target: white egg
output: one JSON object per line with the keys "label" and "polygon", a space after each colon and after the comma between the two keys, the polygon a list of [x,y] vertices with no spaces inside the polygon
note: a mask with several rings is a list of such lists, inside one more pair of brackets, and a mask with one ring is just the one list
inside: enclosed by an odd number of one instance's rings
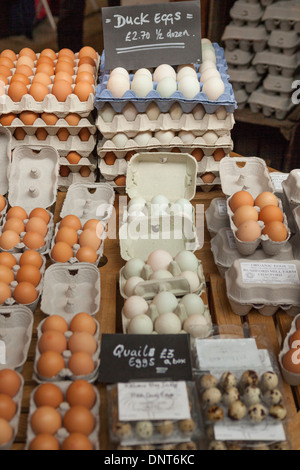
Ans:
{"label": "white egg", "polygon": [[200,91],[200,82],[196,78],[188,76],[184,76],[178,83],[178,91],[182,93],[185,98],[190,99],[194,98]]}
{"label": "white egg", "polygon": [[225,120],[227,116],[227,111],[225,107],[223,106],[219,106],[221,107],[218,107],[215,113],[215,114],[217,118],[217,119],[221,120]]}
{"label": "white egg", "polygon": [[132,277],[137,277],[141,278],[141,274],[145,264],[141,259],[137,258],[133,258],[129,260],[128,260],[125,265],[123,270],[123,274],[126,280],[127,280]]}
{"label": "white egg", "polygon": [[128,139],[128,138],[126,134],[121,132],[114,135],[111,140],[116,147],[118,148],[122,148],[127,145]]}
{"label": "white egg", "polygon": [[141,68],[135,71],[137,72],[134,73],[134,77],[136,77],[140,75],[147,75],[152,81],[152,75],[149,69],[145,68]]}
{"label": "white egg", "polygon": [[154,271],[150,277],[150,280],[157,280],[173,278],[172,273],[171,275],[170,271],[164,270],[156,270],[158,271]]}
{"label": "white egg", "polygon": [[146,113],[149,120],[157,120],[160,114],[160,110],[156,103],[152,102],[147,108]]}
{"label": "white egg", "polygon": [[130,83],[129,81],[124,75],[115,73],[117,74],[115,74],[110,76],[110,77],[107,83],[107,89],[112,93],[113,97],[120,98],[130,89]]}
{"label": "white egg", "polygon": [[221,75],[219,71],[215,68],[208,68],[202,73],[201,73],[200,77],[200,81],[203,83],[209,79],[213,77],[217,77],[221,79]]}
{"label": "white egg", "polygon": [[196,314],[201,315],[203,315],[205,310],[205,306],[203,301],[201,297],[199,295],[192,293],[184,295],[180,301],[180,302],[185,308],[186,313],[188,316]]}
{"label": "white egg", "polygon": [[168,64],[161,64],[154,70],[153,77],[153,81],[158,82],[163,78],[166,77],[170,77],[174,78],[175,81],[176,79],[176,73],[173,67]]}
{"label": "white egg", "polygon": [[141,212],[144,208],[146,203],[145,199],[141,198],[142,197],[138,197],[136,198],[132,198],[129,203],[127,207],[128,213],[130,214],[138,212]]}
{"label": "white egg", "polygon": [[150,131],[144,131],[146,132],[141,132],[137,134],[134,138],[134,140],[138,146],[142,147],[148,145],[150,140],[152,137],[152,132]]}
{"label": "white egg", "polygon": [[138,276],[132,276],[134,277],[130,277],[126,282],[124,286],[124,292],[126,296],[127,297],[131,297],[129,296],[135,295],[135,289],[137,285],[141,282],[144,282],[144,279]]}
{"label": "white egg", "polygon": [[142,75],[142,74],[137,76],[132,80],[130,88],[134,92],[137,97],[146,97],[153,89],[153,84],[152,79],[147,76],[149,75]]}
{"label": "white egg", "polygon": [[181,199],[176,200],[174,204],[173,203],[171,209],[174,213],[175,214],[184,214],[188,216],[192,216],[193,212],[193,207],[189,200],[188,200],[184,198],[179,198]]}
{"label": "white egg", "polygon": [[185,67],[188,67],[194,70],[195,72],[196,70],[196,68],[194,64],[181,64],[177,66],[177,73],[182,69]]}
{"label": "white egg", "polygon": [[112,122],[114,117],[116,113],[113,108],[109,103],[105,103],[102,109],[100,111],[99,109],[99,114],[105,123],[106,122]]}
{"label": "white egg", "polygon": [[202,136],[202,137],[207,145],[213,145],[217,142],[218,138],[218,135],[213,131],[206,131]]}
{"label": "white egg", "polygon": [[177,84],[176,80],[172,77],[167,76],[159,80],[157,84],[156,90],[159,95],[164,98],[168,98],[172,96],[177,90]]}
{"label": "white egg", "polygon": [[205,60],[204,63],[203,61],[199,68],[199,71],[201,74],[206,70],[210,68],[212,68],[216,69],[216,65],[215,62],[209,60]]}
{"label": "white egg", "polygon": [[191,252],[186,250],[182,250],[175,256],[174,260],[178,265],[181,271],[193,271],[195,272],[198,268],[199,261],[198,260],[196,256]]}
{"label": "white egg", "polygon": [[202,51],[204,50],[209,49],[215,52],[215,49],[212,43],[210,42],[208,43],[202,43],[201,46]]}
{"label": "white egg", "polygon": [[188,145],[192,144],[195,139],[195,136],[192,131],[182,130],[180,132],[179,130],[178,136],[182,141],[184,144],[188,144]]}
{"label": "white egg", "polygon": [[131,334],[151,334],[153,331],[153,325],[152,321],[147,315],[143,314],[136,316],[132,318],[128,326],[128,333]]}
{"label": "white egg", "polygon": [[160,143],[163,144],[169,144],[175,136],[175,132],[172,130],[159,130],[154,133],[154,137],[159,140]]}
{"label": "white egg", "polygon": [[138,113],[138,111],[134,105],[130,102],[128,102],[124,107],[122,111],[122,113],[125,119],[129,122],[130,122],[134,121]]}
{"label": "white egg", "polygon": [[210,329],[206,320],[204,316],[197,314],[193,314],[195,315],[191,315],[184,321],[183,328],[183,329],[193,337],[196,338],[204,338],[208,336],[210,331]]}
{"label": "white egg", "polygon": [[203,85],[202,92],[206,94],[207,98],[210,100],[217,101],[224,92],[225,91],[225,87],[224,83],[220,78],[216,77],[211,77],[211,78],[205,81]]}
{"label": "white egg", "polygon": [[155,195],[151,200],[151,204],[154,205],[159,205],[166,209],[169,205],[169,200],[166,196],[162,195]]}
{"label": "white egg", "polygon": [[217,63],[216,55],[215,51],[209,48],[207,48],[202,50],[202,61],[210,60],[212,62]]}
{"label": "white egg", "polygon": [[201,103],[199,103],[193,108],[192,112],[194,119],[198,120],[202,120],[205,115],[205,109]]}
{"label": "white egg", "polygon": [[152,251],[149,255],[147,261],[147,263],[152,269],[154,271],[162,269],[166,269],[167,270],[169,265],[173,260],[172,255],[171,257],[170,253],[165,250],[159,249]]}
{"label": "white egg", "polygon": [[159,334],[176,334],[180,333],[181,329],[181,322],[178,316],[175,314],[171,312],[166,312],[161,315],[156,319],[155,324],[155,331]]}
{"label": "white egg", "polygon": [[190,76],[196,78],[197,78],[197,74],[195,70],[196,69],[190,68],[192,67],[184,66],[186,67],[182,67],[178,72],[177,70],[177,81],[179,81],[185,76]]}
{"label": "white egg", "polygon": [[181,117],[183,113],[183,111],[179,103],[175,102],[171,107],[169,111],[170,116],[172,120],[179,120]]}
{"label": "white egg", "polygon": [[129,73],[125,68],[121,67],[117,67],[112,70],[111,69],[110,76],[116,75],[115,74],[119,75],[120,74],[124,76],[129,80],[130,78]]}
{"label": "white egg", "polygon": [[180,277],[181,277],[185,278],[188,282],[190,286],[191,293],[195,292],[199,289],[200,285],[199,277],[198,276],[195,272],[189,270],[181,272]]}
{"label": "white egg", "polygon": [[207,39],[209,38],[202,38],[201,41],[202,46],[205,44],[213,45],[212,44],[211,40]]}
{"label": "white egg", "polygon": [[178,301],[175,295],[172,293],[168,291],[162,291],[155,295],[152,302],[156,307],[159,314],[159,315],[168,312],[173,312],[177,306],[178,305]]}
{"label": "white egg", "polygon": [[136,316],[137,315],[146,314],[148,310],[149,306],[144,298],[139,296],[134,295],[125,300],[123,308],[123,312],[126,317],[126,318],[130,319]]}

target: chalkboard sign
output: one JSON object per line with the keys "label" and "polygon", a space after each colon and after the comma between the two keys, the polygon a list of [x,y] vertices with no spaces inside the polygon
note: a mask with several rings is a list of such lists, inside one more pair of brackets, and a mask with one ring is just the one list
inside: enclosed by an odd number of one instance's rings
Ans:
{"label": "chalkboard sign", "polygon": [[110,383],[127,382],[134,380],[183,380],[187,381],[192,380],[192,370],[190,350],[190,342],[189,335],[182,334],[178,335],[155,335],[103,334],[102,338],[100,362],[99,377],[100,382]]}
{"label": "chalkboard sign", "polygon": [[102,8],[103,27],[105,58],[105,69],[110,70],[118,66],[133,70],[144,67],[154,67],[164,63],[175,65],[201,62],[201,19],[200,0],[155,4],[139,5],[124,7],[112,7]]}

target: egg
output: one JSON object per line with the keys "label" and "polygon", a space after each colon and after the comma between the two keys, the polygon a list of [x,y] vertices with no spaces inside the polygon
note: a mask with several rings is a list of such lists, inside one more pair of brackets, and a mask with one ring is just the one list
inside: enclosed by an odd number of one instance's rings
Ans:
{"label": "egg", "polygon": [[0,56],[2,57],[6,57],[10,58],[11,61],[15,62],[17,60],[17,56],[15,52],[13,50],[9,49],[5,49],[1,52]]}
{"label": "egg", "polygon": [[78,57],[80,59],[84,57],[89,57],[93,59],[93,60],[97,60],[97,56],[98,57],[96,50],[93,47],[89,46],[84,46],[79,50]]}
{"label": "egg", "polygon": [[40,270],[43,264],[43,259],[42,257],[37,251],[33,250],[26,250],[21,256],[19,262],[19,264],[21,267],[25,265],[32,265],[39,269]]}
{"label": "egg", "polygon": [[129,79],[122,74],[116,74],[118,73],[115,74],[110,76],[107,83],[107,90],[111,93],[113,97],[117,98],[121,98],[130,88],[130,84]]}
{"label": "egg", "polygon": [[13,121],[17,118],[17,115],[14,113],[9,113],[5,114],[2,114],[0,117],[0,123],[4,126],[10,126]]}
{"label": "egg", "polygon": [[141,315],[134,316],[130,321],[128,325],[128,333],[131,334],[151,334],[153,331],[153,324],[151,319],[145,314],[139,314]]}
{"label": "egg", "polygon": [[8,251],[20,244],[21,242],[20,236],[14,231],[12,230],[5,230],[0,237],[0,247],[4,250]]}
{"label": "egg", "polygon": [[30,419],[30,423],[33,431],[36,434],[44,433],[48,433],[54,435],[62,426],[62,419],[60,414],[54,407],[44,405],[37,408],[32,414]]}
{"label": "egg", "polygon": [[206,70],[212,68],[216,69],[216,64],[214,60],[203,60],[199,67],[199,71],[201,74]]}
{"label": "egg", "polygon": [[269,206],[265,206],[260,210],[259,215],[259,220],[263,222],[266,225],[272,221],[276,221],[283,222],[284,217],[283,214],[282,210],[278,207],[273,205],[267,205]]}
{"label": "egg", "polygon": [[96,394],[92,384],[87,381],[82,379],[78,379],[70,384],[66,392],[66,399],[71,407],[77,405],[85,406],[86,408],[91,409],[94,405],[96,401]]}
{"label": "egg", "polygon": [[185,320],[183,325],[183,329],[193,337],[196,338],[204,338],[208,336],[210,329],[204,316],[197,314],[192,314]]}
{"label": "egg", "polygon": [[70,329],[72,332],[79,331],[84,331],[89,333],[92,335],[94,335],[96,331],[97,326],[95,321],[93,317],[89,314],[85,312],[80,312],[73,317],[70,324]]}
{"label": "egg", "polygon": [[97,253],[92,247],[88,246],[82,246],[76,253],[76,257],[78,261],[82,262],[86,262],[94,264],[97,260],[98,259],[98,255]]}
{"label": "egg", "polygon": [[67,56],[73,59],[74,60],[76,59],[76,55],[75,54],[71,49],[67,48],[63,48],[61,49],[60,49],[57,55],[58,59],[61,57]]}
{"label": "egg", "polygon": [[69,131],[65,128],[61,128],[57,131],[56,135],[58,139],[58,140],[63,141],[67,141],[70,135]]}
{"label": "egg", "polygon": [[50,215],[48,211],[42,208],[38,207],[32,210],[29,215],[29,219],[33,219],[31,218],[36,217],[43,219],[46,224],[48,224],[50,221]]}
{"label": "egg", "polygon": [[218,136],[216,132],[212,131],[206,131],[202,136],[202,137],[207,145],[212,145],[216,144],[217,140],[218,140]]}
{"label": "egg", "polygon": [[11,269],[17,264],[16,259],[13,255],[12,253],[4,252],[0,252],[0,265],[6,266],[10,268]]}
{"label": "egg", "polygon": [[183,111],[179,103],[175,102],[171,107],[169,111],[170,116],[172,120],[179,120],[183,114]]}
{"label": "egg", "polygon": [[5,94],[5,91],[3,87],[7,85],[8,85],[8,77],[6,76],[2,73],[1,72],[1,68],[0,70],[0,80],[1,90],[3,91],[2,94],[2,95]]}
{"label": "egg", "polygon": [[65,118],[66,122],[71,126],[77,126],[81,119],[80,115],[79,115],[76,113],[69,113]]}
{"label": "egg", "polygon": [[201,297],[196,294],[191,293],[184,296],[183,296],[179,303],[180,303],[180,305],[184,306],[185,311],[188,316],[193,315],[203,315],[205,311],[205,306],[203,301]]}
{"label": "egg", "polygon": [[74,405],[66,411],[63,420],[63,425],[68,432],[71,433],[76,432],[80,432],[87,436],[91,434],[94,429],[95,425],[95,420],[91,411],[87,408],[81,405]]}
{"label": "egg", "polygon": [[60,224],[60,228],[67,226],[72,228],[76,231],[77,231],[81,230],[82,226],[80,219],[76,216],[71,214],[66,216],[61,220]]}
{"label": "egg", "polygon": [[65,335],[59,331],[55,330],[47,330],[47,331],[43,333],[40,337],[38,341],[38,346],[40,353],[43,353],[47,351],[55,351],[61,354],[67,349],[67,340]]}
{"label": "egg", "polygon": [[70,169],[65,165],[61,165],[59,171],[60,176],[61,176],[65,178],[66,176],[67,178],[70,173]]}
{"label": "egg", "polygon": [[93,445],[89,438],[87,436],[80,432],[72,432],[66,437],[62,443],[62,450],[65,451],[86,451],[93,450]]}
{"label": "egg", "polygon": [[216,58],[216,54],[214,50],[215,49],[208,48],[204,48],[202,51],[202,60],[203,62],[207,60],[208,60],[216,64],[217,60]]}
{"label": "egg", "polygon": [[96,230],[98,234],[103,233],[104,229],[104,227],[102,223],[97,219],[90,219],[86,221],[83,226],[83,230],[90,229]]}
{"label": "egg", "polygon": [[29,89],[29,94],[38,102],[42,102],[49,92],[48,88],[45,84],[35,81],[37,82],[32,83],[32,84]]}
{"label": "egg", "polygon": [[51,251],[51,256],[54,261],[61,263],[65,263],[71,259],[74,255],[73,250],[69,243],[68,243],[60,241],[55,243]]}
{"label": "egg", "polygon": [[165,270],[158,270],[154,272],[153,272],[150,277],[150,280],[155,280],[168,279],[173,277],[171,273],[169,271]]}
{"label": "egg", "polygon": [[178,316],[175,314],[171,312],[165,312],[158,317],[155,322],[155,331],[159,334],[176,334],[180,333],[181,329],[181,322]]}
{"label": "egg", "polygon": [[16,128],[13,135],[16,140],[24,140],[26,136],[26,133],[23,128]]}
{"label": "egg", "polygon": [[26,212],[22,207],[18,206],[14,206],[9,209],[6,215],[6,218],[7,220],[12,217],[17,217],[24,221],[25,220],[29,217],[28,216]]}
{"label": "egg", "polygon": [[44,406],[50,406],[54,408],[58,408],[64,400],[64,396],[62,391],[59,386],[53,383],[41,383],[37,388],[34,393],[34,401],[37,407]]}
{"label": "egg", "polygon": [[151,267],[153,271],[155,271],[159,269],[168,269],[169,264],[173,261],[173,259],[169,252],[165,250],[158,249],[153,251],[149,254],[149,255],[147,259],[147,264]]}
{"label": "egg", "polygon": [[17,65],[17,66],[15,70],[15,74],[19,74],[24,75],[29,78],[29,77],[33,76],[33,72],[32,68],[27,65]]}
{"label": "egg", "polygon": [[147,313],[149,307],[148,304],[144,298],[139,296],[134,295],[125,300],[123,308],[123,314],[129,319],[133,318],[134,316]]}
{"label": "egg", "polygon": [[153,75],[153,81],[158,82],[163,78],[167,77],[171,77],[172,78],[176,81],[176,74],[175,70],[171,65],[167,64],[161,64],[155,68]]}
{"label": "egg", "polygon": [[157,85],[156,90],[159,95],[163,98],[168,98],[172,96],[177,90],[177,84],[176,80],[172,77],[165,77],[161,79],[160,79]]}
{"label": "egg", "polygon": [[169,202],[168,198],[162,195],[155,195],[151,200],[151,209],[154,210],[155,213],[161,213],[166,212],[169,206]]}
{"label": "egg", "polygon": [[81,141],[88,141],[91,135],[91,134],[88,128],[83,128],[79,131],[78,135]]}
{"label": "egg", "polygon": [[38,293],[36,289],[32,283],[27,281],[22,281],[15,287],[13,295],[16,302],[21,303],[19,304],[27,305],[31,304],[36,301],[38,297]]}
{"label": "egg", "polygon": [[140,75],[145,75],[152,79],[152,75],[150,70],[146,68],[140,68],[134,73],[134,77],[136,77]]}
{"label": "egg", "polygon": [[66,333],[69,329],[67,321],[61,316],[59,315],[55,315],[55,314],[46,318],[43,322],[41,328],[42,332],[45,332],[49,330],[54,330],[59,331],[63,333]]}
{"label": "egg", "polygon": [[66,227],[59,228],[55,238],[56,243],[61,242],[62,242],[66,243],[72,247],[74,245],[78,243],[78,235],[76,231],[71,227],[65,226]]}
{"label": "egg", "polygon": [[31,216],[28,221],[26,225],[26,232],[36,232],[40,234],[44,237],[47,235],[48,229],[47,222],[46,224],[45,220],[40,217],[35,216]]}
{"label": "egg", "polygon": [[68,153],[66,157],[69,163],[73,165],[75,165],[79,163],[81,159],[81,155],[75,151],[72,151]]}
{"label": "egg", "polygon": [[125,278],[127,280],[132,277],[137,277],[143,281],[141,274],[144,267],[144,263],[141,259],[137,258],[133,258],[129,260],[128,260],[125,265],[123,269],[123,274]]}
{"label": "egg", "polygon": [[27,264],[29,265],[24,265],[20,267],[20,268],[17,272],[16,279],[18,283],[23,282],[29,282],[35,286],[36,287],[38,286],[40,282],[42,277],[40,271],[36,266],[31,265]]}
{"label": "egg", "polygon": [[28,92],[27,88],[25,84],[19,81],[15,81],[9,85],[7,94],[11,99],[14,102],[20,102],[23,96],[27,94]]}
{"label": "egg", "polygon": [[43,55],[45,56],[41,56],[37,59],[36,63],[36,67],[41,64],[46,63],[54,67],[54,61],[51,57],[47,56]]}
{"label": "egg", "polygon": [[12,296],[11,290],[9,286],[6,282],[1,282],[0,280],[0,305],[3,305],[6,301],[7,300],[11,298]]}
{"label": "egg", "polygon": [[79,174],[80,172],[81,177],[85,178],[89,177],[89,176],[91,172],[90,168],[87,166],[82,166],[80,169]]}
{"label": "egg", "polygon": [[186,250],[182,250],[184,251],[180,251],[175,257],[174,260],[178,265],[181,271],[197,271],[199,262],[197,258],[192,252]]}
{"label": "egg", "polygon": [[153,89],[153,84],[152,79],[151,77],[150,79],[148,75],[144,75],[140,74],[142,75],[135,76],[132,81],[130,85],[130,88],[133,93],[138,97],[146,97]]}
{"label": "egg", "polygon": [[23,221],[19,218],[15,217],[16,218],[11,218],[6,221],[3,228],[3,232],[9,230],[15,231],[18,235],[25,231],[25,225]]}
{"label": "egg", "polygon": [[88,246],[92,248],[96,251],[100,248],[102,241],[98,236],[96,231],[92,229],[84,229],[79,236],[79,244],[81,247],[86,246]]}
{"label": "egg", "polygon": [[47,130],[41,127],[39,129],[38,127],[35,133],[36,138],[40,141],[45,141],[47,139],[48,135],[48,134]]}
{"label": "egg", "polygon": [[93,86],[89,83],[85,81],[81,81],[77,83],[74,88],[74,95],[76,95],[82,103],[88,101],[89,97],[92,93],[92,95],[94,94],[94,90]]}
{"label": "egg", "polygon": [[180,277],[182,277],[186,279],[188,281],[190,288],[191,293],[195,292],[199,289],[200,285],[199,277],[198,277],[197,273],[194,272],[189,270],[185,270],[187,271],[183,271],[180,273]]}
{"label": "egg", "polygon": [[0,72],[1,74],[4,78],[4,83],[7,82],[8,82],[8,77],[12,76],[11,75],[11,71],[8,67],[4,65],[0,65]]}
{"label": "egg", "polygon": [[26,125],[33,125],[35,121],[39,118],[39,115],[40,114],[29,111],[24,111],[20,113],[19,117],[22,122]]}
{"label": "egg", "polygon": [[12,271],[9,267],[0,265],[0,282],[5,283],[8,285],[10,285],[15,279],[14,275]]}
{"label": "egg", "polygon": [[125,147],[128,140],[128,138],[127,134],[120,132],[113,136],[111,140],[114,145],[118,148],[120,148]]}
{"label": "egg", "polygon": [[232,219],[232,220],[234,224],[237,228],[243,223],[249,220],[252,220],[257,222],[259,216],[257,211],[255,207],[247,205],[246,205],[239,207],[235,212]]}
{"label": "egg", "polygon": [[21,386],[21,381],[20,377],[16,371],[12,369],[1,369],[0,372],[0,393],[9,395],[13,399],[17,394]]}
{"label": "egg", "polygon": [[216,101],[220,98],[225,91],[225,87],[224,83],[222,79],[218,77],[212,77],[208,79],[203,83],[202,91],[207,97],[209,100]]}
{"label": "egg", "polygon": [[230,208],[234,213],[239,207],[247,205],[250,206],[254,206],[254,200],[252,196],[248,191],[242,190],[233,194],[230,199],[229,204]]}
{"label": "egg", "polygon": [[40,376],[47,378],[52,378],[57,376],[61,370],[65,368],[65,363],[62,355],[56,351],[52,351],[48,350],[40,355],[37,361],[37,371]]}
{"label": "egg", "polygon": [[51,451],[51,450],[55,451],[60,450],[60,445],[57,439],[52,435],[48,433],[40,433],[33,438],[29,445],[29,450],[32,451]]}
{"label": "egg", "polygon": [[200,148],[195,148],[191,153],[194,158],[195,158],[197,162],[200,162],[204,156],[204,153],[202,149]]}
{"label": "egg", "polygon": [[93,335],[85,331],[76,331],[69,337],[68,342],[68,349],[73,353],[82,351],[86,352],[91,355],[92,355],[96,352],[97,348],[97,344],[96,340]]}
{"label": "egg", "polygon": [[173,293],[166,291],[162,291],[155,295],[152,302],[156,307],[159,314],[161,314],[174,311],[178,304],[178,301],[176,297]]}
{"label": "egg", "polygon": [[68,367],[74,376],[86,376],[93,373],[95,369],[95,366],[94,361],[92,357],[89,353],[82,351],[77,351],[79,352],[74,352],[69,359],[68,363]]}
{"label": "egg", "polygon": [[0,394],[0,418],[6,419],[7,421],[11,421],[14,416],[15,416],[17,409],[16,403],[13,400],[9,395],[5,394]]}
{"label": "egg", "polygon": [[300,362],[299,358],[300,356],[300,352],[299,348],[295,348],[293,349],[289,349],[282,357],[282,364],[283,368],[287,370],[289,372],[295,374],[299,374],[300,372]]}
{"label": "egg", "polygon": [[178,132],[178,136],[184,144],[191,145],[195,139],[195,136],[193,132],[191,131],[186,130],[182,130]]}
{"label": "egg", "polygon": [[185,98],[189,99],[193,99],[197,95],[200,93],[200,83],[197,78],[196,78],[189,76],[185,76],[181,78],[181,79],[178,83],[178,91],[182,93]]}
{"label": "egg", "polygon": [[196,72],[194,68],[189,66],[182,66],[177,72],[177,81],[179,81],[185,76],[190,76],[196,78],[197,78],[197,76]]}
{"label": "egg", "polygon": [[225,153],[223,149],[221,148],[219,148],[215,150],[213,154],[213,157],[215,161],[219,161],[225,157]]}
{"label": "egg", "polygon": [[2,418],[0,418],[0,447],[4,445],[9,443],[13,438],[13,434],[14,434],[12,426],[8,423],[8,421]]}
{"label": "egg", "polygon": [[54,75],[54,67],[52,64],[46,63],[40,63],[36,68],[36,74],[40,73],[44,73],[50,76],[50,77]]}
{"label": "egg", "polygon": [[59,102],[64,102],[67,100],[68,96],[72,94],[72,87],[70,83],[68,81],[64,80],[58,80],[53,84],[51,92],[56,98]]}
{"label": "egg", "polygon": [[114,183],[118,186],[122,186],[125,187],[126,185],[126,176],[124,175],[120,175],[118,176],[114,179]]}
{"label": "egg", "polygon": [[198,120],[202,120],[205,114],[205,110],[202,104],[200,103],[193,108],[192,112],[194,119]]}
{"label": "egg", "polygon": [[157,120],[159,115],[160,115],[160,110],[156,103],[155,102],[151,102],[147,108],[146,111],[147,116],[149,120]]}
{"label": "egg", "polygon": [[240,241],[245,242],[253,242],[257,240],[261,235],[261,228],[259,224],[254,220],[248,220],[242,223],[241,223],[236,232],[236,236]]}
{"label": "egg", "polygon": [[287,229],[283,223],[279,221],[274,220],[272,221],[267,223],[263,229],[262,233],[264,234],[262,235],[267,235],[270,239],[271,240],[275,242],[282,242],[288,239],[288,233]]}
{"label": "egg", "polygon": [[95,67],[91,64],[86,63],[82,62],[81,62],[79,66],[79,62],[78,61],[77,74],[78,74],[82,72],[88,72],[94,75],[95,77],[96,73],[97,75]]}
{"label": "egg", "polygon": [[23,56],[19,57],[16,63],[16,66],[26,65],[32,69],[34,68],[34,60],[33,60],[28,56]]}
{"label": "egg", "polygon": [[26,233],[23,238],[23,242],[26,247],[30,249],[34,249],[38,250],[45,246],[45,240],[43,236],[39,233],[34,231],[29,231],[31,232],[26,232]]}
{"label": "egg", "polygon": [[54,51],[53,49],[49,48],[45,48],[40,52],[40,56],[46,56],[50,57],[54,62],[57,58],[57,54]]}
{"label": "egg", "polygon": [[[41,72],[37,74],[33,77],[32,84],[34,84],[38,83],[45,86],[46,87],[52,84],[51,77],[50,79],[49,75]],[[34,90],[31,85],[29,93],[33,95],[34,97],[33,92],[35,89],[37,91],[40,89],[36,87]],[[41,99],[34,98],[37,100],[35,101],[42,101],[43,98]],[[45,97],[49,92],[48,88],[47,87],[47,91],[45,94]],[[40,88],[41,91],[43,89],[41,88]]]}
{"label": "egg", "polygon": [[64,72],[68,74],[70,75],[68,76],[73,76],[74,74],[74,68],[72,64],[67,61],[58,61],[56,65],[54,70],[55,74],[60,72]]}
{"label": "egg", "polygon": [[201,175],[201,177],[202,181],[206,184],[210,184],[213,183],[216,178],[216,175],[214,173],[210,172],[207,172]]}

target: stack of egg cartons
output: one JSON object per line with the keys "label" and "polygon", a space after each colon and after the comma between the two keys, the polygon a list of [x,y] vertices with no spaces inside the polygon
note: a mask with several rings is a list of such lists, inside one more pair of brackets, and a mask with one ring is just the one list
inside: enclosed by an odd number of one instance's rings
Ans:
{"label": "stack of egg cartons", "polygon": [[93,154],[96,144],[96,129],[92,114],[94,103],[94,94],[98,76],[99,58],[98,54],[91,47],[84,47],[76,54],[68,49],[61,49],[57,54],[51,49],[45,49],[39,54],[28,48],[24,48],[17,54],[10,50],[3,50],[0,55],[0,72],[5,74],[3,81],[0,109],[0,123],[11,131],[12,139],[12,148],[25,145],[38,149],[48,146],[55,148],[58,152],[60,157],[60,171],[58,184],[60,189],[67,189],[73,182],[88,181],[95,181],[97,174],[97,160]]}
{"label": "stack of egg cartons", "polygon": [[97,147],[97,152],[100,159],[99,165],[101,177],[108,182],[119,192],[124,192],[126,185],[127,164],[133,154],[141,152],[181,152],[191,154],[197,159],[197,185],[208,191],[219,182],[219,161],[233,150],[231,131],[234,124],[233,113],[236,107],[236,103],[232,87],[228,80],[227,65],[223,49],[218,44],[202,39],[202,65],[191,64],[174,67],[164,63],[151,70],[143,68],[135,71],[128,71],[120,66],[110,71],[106,70],[104,52],[101,60],[100,79],[96,92],[95,105],[98,111],[96,125],[102,136]]}

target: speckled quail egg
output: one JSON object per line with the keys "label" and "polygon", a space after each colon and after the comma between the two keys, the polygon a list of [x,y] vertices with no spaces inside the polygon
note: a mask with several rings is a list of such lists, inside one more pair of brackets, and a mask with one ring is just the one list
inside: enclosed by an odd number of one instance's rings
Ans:
{"label": "speckled quail egg", "polygon": [[261,402],[261,392],[260,388],[254,385],[250,385],[246,387],[243,394],[243,399],[247,406],[253,405]]}
{"label": "speckled quail egg", "polygon": [[215,405],[219,404],[222,398],[222,394],[218,388],[214,387],[207,389],[202,393],[201,398],[202,402],[204,405],[205,406]]}

